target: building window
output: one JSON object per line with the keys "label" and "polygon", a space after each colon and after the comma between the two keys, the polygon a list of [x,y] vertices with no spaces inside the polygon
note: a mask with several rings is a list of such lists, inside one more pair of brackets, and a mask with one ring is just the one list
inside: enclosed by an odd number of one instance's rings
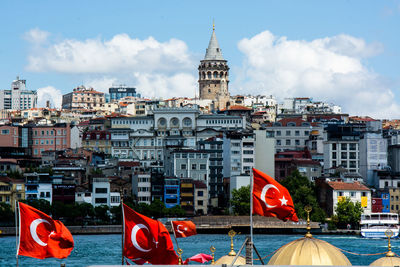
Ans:
{"label": "building window", "polygon": [[341,152],[341,158],[343,159],[347,159],[347,152]]}
{"label": "building window", "polygon": [[366,192],[362,192],[362,196],[364,197],[368,195],[367,194]]}
{"label": "building window", "polygon": [[291,135],[291,131],[289,130],[286,131],[286,136],[290,136]]}
{"label": "building window", "polygon": [[197,164],[192,164],[192,170],[196,170],[197,168]]}
{"label": "building window", "polygon": [[197,196],[201,197],[204,196],[204,192],[202,191],[198,191],[197,194]]}
{"label": "building window", "polygon": [[298,146],[300,145],[300,140],[295,140],[295,145]]}
{"label": "building window", "polygon": [[341,146],[341,150],[347,150],[347,143],[342,143]]}
{"label": "building window", "polygon": [[10,132],[8,129],[4,130],[4,128],[1,132],[2,135],[8,135]]}
{"label": "building window", "polygon": [[286,141],[286,145],[291,145],[291,140],[287,139]]}
{"label": "building window", "polygon": [[335,144],[332,144],[332,150],[337,150],[337,144],[333,143]]}
{"label": "building window", "polygon": [[277,139],[276,141],[276,145],[280,146],[281,144],[281,140]]}
{"label": "building window", "polygon": [[337,156],[336,152],[332,152],[332,158],[335,159],[337,158]]}
{"label": "building window", "polygon": [[95,198],[95,203],[98,204],[107,204],[107,198]]}
{"label": "building window", "polygon": [[102,193],[107,193],[108,189],[107,191],[107,188],[97,188],[96,187],[95,192],[100,194],[100,193],[104,194]]}
{"label": "building window", "polygon": [[181,169],[184,170],[186,169],[186,164],[181,164]]}
{"label": "building window", "polygon": [[202,206],[203,204],[203,200],[198,200],[197,202],[198,206]]}
{"label": "building window", "polygon": [[281,131],[276,131],[276,136],[281,136]]}
{"label": "building window", "polygon": [[350,192],[350,196],[353,197],[355,197],[355,192]]}
{"label": "building window", "polygon": [[298,130],[295,131],[295,136],[300,136],[300,131]]}
{"label": "building window", "polygon": [[339,191],[338,194],[338,196],[343,196],[343,192],[341,191]]}

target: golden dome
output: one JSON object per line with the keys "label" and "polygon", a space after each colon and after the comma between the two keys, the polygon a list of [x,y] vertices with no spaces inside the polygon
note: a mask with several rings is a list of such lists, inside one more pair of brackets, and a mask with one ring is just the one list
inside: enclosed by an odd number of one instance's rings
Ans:
{"label": "golden dome", "polygon": [[324,241],[311,237],[304,237],[291,242],[279,249],[272,257],[268,263],[268,265],[331,265],[350,266],[351,264],[345,255],[338,249],[334,246]]}
{"label": "golden dome", "polygon": [[308,231],[305,237],[295,240],[281,247],[272,257],[268,263],[268,265],[329,265],[350,266],[351,264],[347,258],[339,249],[325,241],[317,239],[312,237],[310,223],[309,214],[311,211],[311,206],[306,206],[305,210],[307,213],[307,229]]}
{"label": "golden dome", "polygon": [[[234,250],[233,239],[236,234],[237,233],[233,230],[230,230],[228,234],[230,236],[231,240],[230,251],[228,254],[228,255],[223,256],[216,261],[215,263],[213,262],[212,261],[212,265],[219,265],[224,264],[231,265],[236,256],[236,252]],[[246,260],[243,256],[239,256],[236,260],[233,265],[244,265],[246,264]],[[211,251],[214,253],[215,251],[216,250],[212,247]]]}
{"label": "golden dome", "polygon": [[[224,264],[231,265],[235,257],[235,256],[226,255],[222,257],[215,262],[214,265],[219,265]],[[246,264],[246,260],[243,256],[239,256],[235,262],[234,265],[244,265]]]}
{"label": "golden dome", "polygon": [[385,234],[388,238],[388,251],[385,256],[378,259],[371,263],[370,266],[400,266],[400,259],[399,257],[395,257],[395,252],[394,254],[391,250],[391,246],[390,239],[393,235],[393,234],[392,230],[388,229],[390,230],[386,230]]}
{"label": "golden dome", "polygon": [[400,258],[398,257],[388,256],[384,256],[386,257],[382,257],[376,260],[372,263],[371,262],[370,266],[400,266]]}

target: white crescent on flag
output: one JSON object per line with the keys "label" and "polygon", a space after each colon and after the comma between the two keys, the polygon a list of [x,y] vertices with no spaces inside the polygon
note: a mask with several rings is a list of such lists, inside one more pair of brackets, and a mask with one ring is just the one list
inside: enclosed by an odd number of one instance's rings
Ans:
{"label": "white crescent on flag", "polygon": [[278,188],[275,185],[271,184],[267,184],[262,190],[260,197],[261,199],[265,204],[267,208],[273,208],[277,206],[275,205],[269,205],[265,198],[267,193],[270,188],[274,188],[279,192],[280,192]]}
{"label": "white crescent on flag", "polygon": [[38,225],[42,223],[46,223],[50,225],[50,224],[47,220],[43,219],[37,219],[33,221],[32,221],[30,225],[30,233],[32,237],[35,242],[42,246],[47,246],[47,243],[43,242],[38,236],[37,233],[37,229]]}
{"label": "white crescent on flag", "polygon": [[182,231],[181,232],[180,227],[182,227],[184,226],[180,224],[180,225],[177,226],[177,232],[183,234],[186,229],[184,227],[184,231]]}
{"label": "white crescent on flag", "polygon": [[131,240],[134,247],[138,250],[144,252],[148,252],[152,250],[150,249],[145,249],[141,247],[140,246],[137,241],[137,232],[141,229],[146,229],[149,233],[149,229],[144,225],[142,224],[138,224],[134,226],[131,233]]}

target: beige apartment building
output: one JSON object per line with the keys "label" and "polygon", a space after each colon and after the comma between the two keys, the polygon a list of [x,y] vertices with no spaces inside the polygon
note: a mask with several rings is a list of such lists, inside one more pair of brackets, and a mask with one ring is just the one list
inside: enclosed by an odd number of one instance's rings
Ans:
{"label": "beige apartment building", "polygon": [[62,108],[64,109],[77,110],[81,109],[88,110],[98,110],[104,108],[105,102],[105,97],[104,93],[96,91],[92,88],[87,88],[83,85],[73,89],[73,92],[63,95],[62,104]]}

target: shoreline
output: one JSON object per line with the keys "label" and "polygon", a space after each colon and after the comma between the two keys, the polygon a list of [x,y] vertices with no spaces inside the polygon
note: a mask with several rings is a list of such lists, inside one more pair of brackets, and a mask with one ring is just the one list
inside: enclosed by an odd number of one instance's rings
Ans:
{"label": "shoreline", "polygon": [[[99,226],[67,226],[67,227],[73,235],[91,235],[114,234],[121,234],[122,230],[122,225],[101,225]],[[307,233],[305,228],[275,228],[269,227],[267,228],[254,228],[254,234],[271,235],[282,235],[303,234]],[[242,234],[249,234],[249,225],[245,226],[240,226],[218,227],[219,228],[212,227],[204,228],[206,227],[197,228],[197,234],[227,234],[230,229],[234,229],[236,232],[240,232]],[[311,229],[311,233],[315,235],[360,235],[360,230],[332,230],[324,231],[318,228]],[[15,227],[0,227],[1,232],[0,234],[0,238],[3,236],[15,236]],[[167,228],[171,234],[172,233],[171,229]]]}

